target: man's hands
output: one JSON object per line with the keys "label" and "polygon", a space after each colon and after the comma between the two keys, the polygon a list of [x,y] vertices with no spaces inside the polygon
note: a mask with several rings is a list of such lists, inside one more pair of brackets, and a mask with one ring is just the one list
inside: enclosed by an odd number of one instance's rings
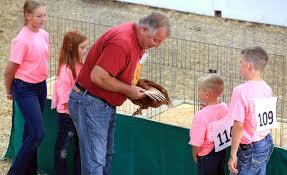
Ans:
{"label": "man's hands", "polygon": [[144,89],[135,85],[131,85],[130,89],[130,93],[128,94],[128,98],[133,99],[140,99],[144,97],[146,95],[144,94],[145,90]]}

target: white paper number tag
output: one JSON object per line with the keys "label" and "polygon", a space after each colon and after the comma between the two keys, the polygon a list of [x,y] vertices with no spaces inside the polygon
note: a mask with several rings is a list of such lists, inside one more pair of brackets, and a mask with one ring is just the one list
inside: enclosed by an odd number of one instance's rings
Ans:
{"label": "white paper number tag", "polygon": [[258,98],[254,99],[255,114],[256,120],[256,131],[261,131],[273,128],[276,128],[277,126],[276,109],[277,97],[272,97],[268,98]]}
{"label": "white paper number tag", "polygon": [[218,152],[230,146],[231,144],[231,131],[234,121],[232,118],[227,116],[219,120],[212,123],[212,136],[215,146],[215,152]]}
{"label": "white paper number tag", "polygon": [[144,53],[141,58],[139,63],[141,64],[145,64],[144,63],[147,59],[149,54],[148,53]]}

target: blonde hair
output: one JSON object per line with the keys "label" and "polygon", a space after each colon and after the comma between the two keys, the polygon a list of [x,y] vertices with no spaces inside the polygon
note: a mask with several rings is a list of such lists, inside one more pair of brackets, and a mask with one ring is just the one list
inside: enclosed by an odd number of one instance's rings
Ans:
{"label": "blonde hair", "polygon": [[261,71],[266,67],[268,60],[268,56],[266,52],[263,48],[257,46],[255,47],[250,47],[245,49],[241,51],[242,58],[247,62],[252,63],[254,65],[254,69],[257,70]]}
{"label": "blonde hair", "polygon": [[209,73],[211,74],[207,74],[200,77],[198,81],[199,89],[206,90],[207,90],[211,91],[214,95],[219,96],[221,95],[224,89],[224,82],[222,78],[219,74],[213,73]]}
{"label": "blonde hair", "polygon": [[44,1],[40,0],[26,0],[23,6],[24,23],[24,25],[27,25],[28,21],[25,15],[27,13],[33,13],[36,8],[37,10],[37,8],[42,6],[46,6],[46,3]]}

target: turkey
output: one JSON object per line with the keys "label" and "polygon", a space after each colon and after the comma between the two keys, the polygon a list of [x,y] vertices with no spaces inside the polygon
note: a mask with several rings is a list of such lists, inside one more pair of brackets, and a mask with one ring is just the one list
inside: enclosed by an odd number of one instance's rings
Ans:
{"label": "turkey", "polygon": [[171,105],[172,107],[171,102],[167,92],[162,86],[152,81],[144,79],[139,79],[137,86],[141,87],[141,88],[145,89],[146,95],[144,98],[138,99],[131,99],[132,103],[139,106],[139,109],[138,109],[134,112],[132,116],[142,114],[142,110],[150,107],[157,108],[164,104],[170,107]]}

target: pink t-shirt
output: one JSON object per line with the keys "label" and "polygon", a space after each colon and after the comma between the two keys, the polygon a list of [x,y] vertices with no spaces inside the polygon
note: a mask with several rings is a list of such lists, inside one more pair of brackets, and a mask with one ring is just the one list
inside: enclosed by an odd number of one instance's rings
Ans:
{"label": "pink t-shirt", "polygon": [[19,68],[17,70],[15,74],[15,79],[20,79],[26,82],[33,83],[37,83],[47,79],[48,75],[49,47],[49,34],[45,30],[41,29],[37,32],[34,32],[24,26],[16,37],[12,41],[9,61],[14,63],[19,64]]}
{"label": "pink t-shirt", "polygon": [[212,133],[210,124],[212,124],[212,122],[216,121],[222,118],[227,114],[228,108],[226,104],[227,103],[222,102],[221,103],[204,107],[204,108],[196,113],[193,120],[191,129],[190,130],[190,140],[189,144],[199,147],[200,147],[200,152],[197,154],[200,156],[204,156],[210,153],[214,148],[214,143],[210,136]]}
{"label": "pink t-shirt", "polygon": [[229,116],[230,116],[236,121],[238,121],[245,124],[244,125],[243,135],[240,143],[244,144],[248,144],[252,142],[258,141],[262,139],[268,134],[270,133],[270,129],[260,132],[256,131],[256,123],[254,113],[254,106],[252,102],[252,99],[257,98],[268,97],[272,97],[272,90],[268,84],[265,81],[261,80],[257,80],[259,81],[248,81],[235,87],[233,91],[229,107]]}
{"label": "pink t-shirt", "polygon": [[[66,66],[68,65],[62,65],[60,69],[60,71],[56,78],[56,82],[55,80],[53,95],[51,105],[51,109],[57,108],[55,109],[58,111],[56,112],[69,114],[69,112],[67,108],[66,108],[64,104],[67,104],[69,99],[69,95],[74,85],[76,80],[73,77],[73,75],[71,69]],[[81,67],[81,65],[76,65],[76,69],[77,75],[79,74]]]}

